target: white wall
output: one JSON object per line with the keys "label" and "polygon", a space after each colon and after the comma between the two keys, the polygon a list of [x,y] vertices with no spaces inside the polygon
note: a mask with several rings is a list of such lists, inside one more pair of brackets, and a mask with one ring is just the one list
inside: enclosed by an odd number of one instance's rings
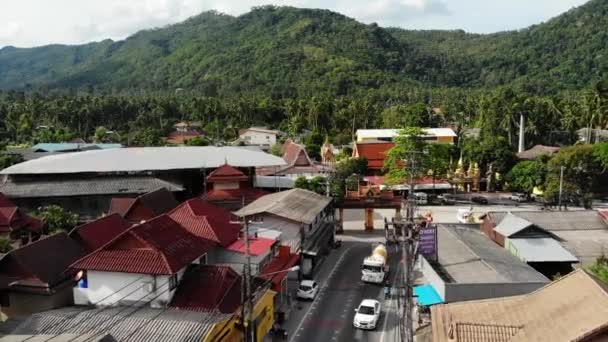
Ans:
{"label": "white wall", "polygon": [[[75,287],[74,290],[75,304],[80,305],[114,306],[122,304],[130,304],[137,301],[143,304],[151,300],[150,307],[165,307],[171,300],[177,288],[168,291],[170,276],[164,275],[158,276],[128,273],[93,271],[87,271],[87,280],[88,286],[86,289]],[[182,278],[186,268],[184,268],[177,273],[178,284]]]}
{"label": "white wall", "polygon": [[276,134],[269,133],[263,132],[247,131],[242,134],[238,137],[243,140],[248,144],[253,145],[274,145],[276,142]]}

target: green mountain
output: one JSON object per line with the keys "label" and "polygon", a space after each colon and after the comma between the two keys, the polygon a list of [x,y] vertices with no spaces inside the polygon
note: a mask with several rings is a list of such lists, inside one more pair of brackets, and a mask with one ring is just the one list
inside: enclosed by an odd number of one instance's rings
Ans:
{"label": "green mountain", "polygon": [[26,49],[7,47],[0,49],[0,89],[42,89],[95,88],[106,91],[171,91],[177,88],[192,89],[206,95],[219,95],[250,92],[289,97],[322,94],[340,95],[356,93],[369,89],[400,89],[410,86],[484,88],[510,84],[539,94],[564,89],[581,89],[602,78],[608,71],[608,0],[592,0],[586,4],[549,21],[523,30],[486,35],[468,34],[461,31],[412,31],[366,25],[332,11],[267,6],[257,8],[238,18],[209,11],[178,24],[158,29],[141,31],[122,41],[105,41],[76,46],[53,45]]}

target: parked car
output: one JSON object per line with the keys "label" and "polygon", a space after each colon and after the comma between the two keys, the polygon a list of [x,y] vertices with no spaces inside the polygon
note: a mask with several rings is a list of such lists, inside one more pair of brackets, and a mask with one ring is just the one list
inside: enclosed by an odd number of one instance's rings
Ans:
{"label": "parked car", "polygon": [[454,196],[450,194],[442,194],[437,197],[441,204],[444,205],[454,205],[456,202],[456,200]]}
{"label": "parked car", "polygon": [[373,330],[375,329],[379,320],[380,315],[381,311],[381,306],[379,301],[372,299],[364,299],[355,310],[355,315],[353,321],[353,325],[355,328]]}
{"label": "parked car", "polygon": [[471,202],[478,204],[487,205],[489,202],[487,198],[483,196],[472,196],[471,198]]}
{"label": "parked car", "polygon": [[301,281],[297,291],[297,298],[301,299],[305,299],[314,300],[319,290],[319,286],[318,285],[315,281],[309,280],[305,280]]}
{"label": "parked car", "polygon": [[512,193],[509,197],[510,200],[518,202],[526,202],[528,201],[528,197],[526,194],[522,193]]}

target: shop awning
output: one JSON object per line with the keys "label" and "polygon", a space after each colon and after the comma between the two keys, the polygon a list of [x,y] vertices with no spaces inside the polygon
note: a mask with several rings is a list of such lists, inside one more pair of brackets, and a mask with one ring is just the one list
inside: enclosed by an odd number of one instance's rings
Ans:
{"label": "shop awning", "polygon": [[423,306],[429,306],[437,304],[440,304],[444,302],[443,300],[433,287],[433,286],[428,284],[426,285],[414,286],[414,294],[418,300],[418,305]]}

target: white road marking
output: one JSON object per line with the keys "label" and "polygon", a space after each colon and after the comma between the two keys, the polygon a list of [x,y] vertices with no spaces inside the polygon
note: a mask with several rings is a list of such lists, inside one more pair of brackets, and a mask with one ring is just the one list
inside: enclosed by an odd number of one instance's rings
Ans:
{"label": "white road marking", "polygon": [[[327,284],[332,278],[337,268],[342,262],[345,256],[354,246],[351,246],[343,252],[343,253],[338,260],[334,265],[330,274],[323,284],[323,290],[327,285]],[[308,308],[304,318],[302,319],[295,330],[297,334],[300,330],[305,320],[305,317],[309,315],[312,306]],[[289,342],[293,342],[297,335],[293,335]],[[318,296],[313,300],[312,304],[316,303],[316,302],[319,298],[319,296]]]}
{"label": "white road marking", "polygon": [[[391,310],[386,310],[385,313],[385,317],[381,334],[379,342],[383,342],[386,333],[386,329],[389,318],[389,315],[392,311],[394,301],[395,303],[395,298],[388,301],[388,303],[387,307]],[[396,283],[400,275],[400,270],[402,269],[399,269],[396,274],[393,280],[391,288],[395,288]]]}

